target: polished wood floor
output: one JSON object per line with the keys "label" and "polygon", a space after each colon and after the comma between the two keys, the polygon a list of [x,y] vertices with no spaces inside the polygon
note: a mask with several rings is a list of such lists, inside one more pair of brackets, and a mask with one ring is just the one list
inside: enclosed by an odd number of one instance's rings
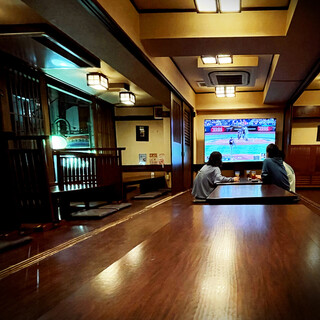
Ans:
{"label": "polished wood floor", "polygon": [[318,188],[309,189],[303,188],[297,189],[297,193],[309,199],[314,202],[320,206],[320,189]]}
{"label": "polished wood floor", "polygon": [[320,319],[320,216],[301,203],[284,205],[221,205],[193,204],[191,194],[187,192],[146,208],[147,202],[140,202],[135,206],[99,221],[67,223],[60,228],[37,235],[29,245],[1,255],[0,288],[0,319],[246,319]]}

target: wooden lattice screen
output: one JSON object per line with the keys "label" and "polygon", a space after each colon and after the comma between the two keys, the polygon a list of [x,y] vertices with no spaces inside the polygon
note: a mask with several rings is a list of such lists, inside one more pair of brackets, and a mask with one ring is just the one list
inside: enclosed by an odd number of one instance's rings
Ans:
{"label": "wooden lattice screen", "polygon": [[44,122],[40,96],[39,72],[33,69],[21,70],[8,67],[6,70],[8,94],[10,106],[10,115],[12,130],[17,136],[44,135]]}

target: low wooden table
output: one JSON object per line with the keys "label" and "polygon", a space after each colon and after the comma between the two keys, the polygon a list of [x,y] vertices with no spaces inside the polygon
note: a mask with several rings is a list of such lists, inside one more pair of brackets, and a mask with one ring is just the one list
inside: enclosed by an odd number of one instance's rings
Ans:
{"label": "low wooden table", "polygon": [[247,184],[253,185],[257,185],[262,184],[262,181],[260,179],[250,180],[246,179],[248,178],[240,177],[240,181],[238,182],[227,182],[223,183],[221,182],[219,183],[218,181],[217,185],[249,185]]}
{"label": "low wooden table", "polygon": [[289,203],[293,203],[298,202],[299,198],[297,194],[290,192],[275,185],[271,184],[260,184],[262,183],[252,184],[246,183],[241,184],[236,182],[232,182],[234,183],[219,184],[213,192],[208,196],[207,201],[213,204],[266,204]]}

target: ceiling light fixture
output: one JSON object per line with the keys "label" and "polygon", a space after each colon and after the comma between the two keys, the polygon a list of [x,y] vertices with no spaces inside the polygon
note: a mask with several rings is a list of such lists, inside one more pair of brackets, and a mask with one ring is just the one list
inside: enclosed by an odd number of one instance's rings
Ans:
{"label": "ceiling light fixture", "polygon": [[223,54],[224,55],[217,55],[217,62],[220,64],[230,64],[234,61],[233,60],[231,55],[227,55]]}
{"label": "ceiling light fixture", "polygon": [[202,63],[205,64],[216,64],[216,58],[213,56],[201,56]]}
{"label": "ceiling light fixture", "polygon": [[235,97],[235,87],[233,86],[227,86],[226,88],[225,86],[226,97]]}
{"label": "ceiling light fixture", "polygon": [[220,54],[216,56],[206,55],[204,55],[200,56],[200,57],[202,64],[231,64],[233,63],[233,59],[232,55],[222,54]]}
{"label": "ceiling light fixture", "polygon": [[133,93],[129,91],[122,91],[124,92],[120,92],[119,95],[120,103],[122,103],[126,105],[134,105],[136,101],[136,97],[135,97],[134,93]]}
{"label": "ceiling light fixture", "polygon": [[215,88],[215,92],[217,97],[223,97],[227,96],[225,94],[225,87],[221,86],[219,86]]}
{"label": "ceiling light fixture", "polygon": [[87,85],[97,90],[107,90],[109,86],[108,83],[108,79],[104,74],[96,72],[92,72],[92,73],[87,74]]}
{"label": "ceiling light fixture", "polygon": [[216,88],[215,86],[215,91],[216,95],[218,98],[222,97],[226,97],[230,98],[231,97],[235,97],[235,87],[233,86],[217,86]]}
{"label": "ceiling light fixture", "polygon": [[217,5],[215,0],[195,0],[196,7],[198,12],[212,12],[216,13],[217,11]]}
{"label": "ceiling light fixture", "polygon": [[241,0],[195,0],[195,4],[198,12],[211,13],[218,13],[216,12],[225,13],[231,13],[240,12],[241,10]]}
{"label": "ceiling light fixture", "polygon": [[219,4],[219,12],[224,13],[240,12],[241,10],[241,5],[240,0],[218,0]]}

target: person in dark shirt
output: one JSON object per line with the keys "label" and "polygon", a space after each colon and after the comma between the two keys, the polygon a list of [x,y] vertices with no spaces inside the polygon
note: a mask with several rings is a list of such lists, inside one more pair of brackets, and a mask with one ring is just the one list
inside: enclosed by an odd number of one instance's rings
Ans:
{"label": "person in dark shirt", "polygon": [[263,163],[261,178],[263,183],[270,184],[274,184],[286,190],[290,191],[290,186],[289,181],[286,170],[283,163],[282,154],[277,145],[272,143],[267,146],[266,151],[266,158]]}

